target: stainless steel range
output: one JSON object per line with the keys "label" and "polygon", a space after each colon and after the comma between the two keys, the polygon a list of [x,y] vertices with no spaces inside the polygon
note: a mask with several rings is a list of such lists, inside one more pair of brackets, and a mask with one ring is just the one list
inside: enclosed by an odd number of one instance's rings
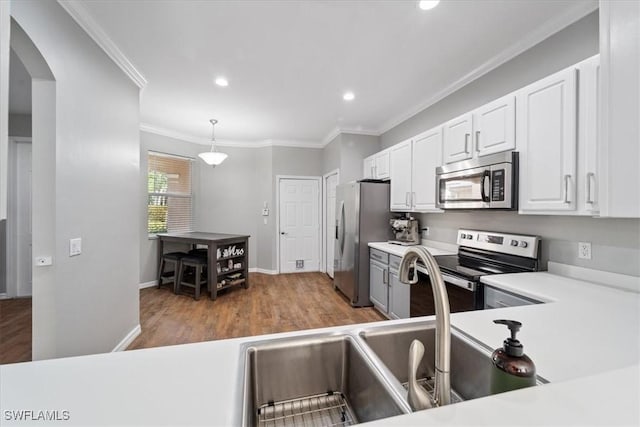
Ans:
{"label": "stainless steel range", "polygon": [[[479,278],[486,275],[538,271],[540,267],[540,238],[536,236],[511,234],[494,232],[459,229],[457,238],[458,250],[457,255],[446,255],[434,256],[442,272],[450,302],[451,312],[457,312],[484,309],[484,290]],[[419,264],[417,269],[420,274],[420,286],[411,286],[411,294],[410,313],[411,317],[431,315],[435,313],[432,294],[428,277],[424,269]]]}

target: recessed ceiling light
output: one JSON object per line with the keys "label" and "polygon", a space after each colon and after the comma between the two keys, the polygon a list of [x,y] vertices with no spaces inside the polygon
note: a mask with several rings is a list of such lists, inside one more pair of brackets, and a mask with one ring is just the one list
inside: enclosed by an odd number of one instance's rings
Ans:
{"label": "recessed ceiling light", "polygon": [[223,77],[217,77],[215,80],[215,82],[218,86],[227,87],[229,84],[227,79]]}
{"label": "recessed ceiling light", "polygon": [[343,99],[346,101],[352,101],[355,97],[354,93],[352,92],[346,92],[345,94],[344,92]]}
{"label": "recessed ceiling light", "polygon": [[429,10],[434,8],[439,4],[440,0],[423,0],[419,1],[419,8],[423,10]]}

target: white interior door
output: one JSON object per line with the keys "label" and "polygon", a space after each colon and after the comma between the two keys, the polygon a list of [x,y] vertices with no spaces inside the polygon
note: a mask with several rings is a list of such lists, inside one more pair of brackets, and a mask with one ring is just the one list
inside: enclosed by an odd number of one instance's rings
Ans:
{"label": "white interior door", "polygon": [[282,178],[279,182],[279,216],[280,260],[280,273],[318,271],[320,266],[319,259],[319,234],[320,230],[319,187],[319,179],[296,179]]}
{"label": "white interior door", "polygon": [[325,248],[325,265],[327,274],[332,278],[334,277],[334,254],[335,244],[336,206],[336,189],[338,182],[338,174],[337,172],[325,177],[326,198],[325,213],[325,231],[326,235]]}
{"label": "white interior door", "polygon": [[32,228],[31,213],[32,209],[31,205],[32,173],[31,167],[32,149],[32,144],[27,142],[21,142],[16,144],[16,202],[17,215],[16,218],[16,255],[17,269],[16,273],[17,285],[17,296],[32,296]]}

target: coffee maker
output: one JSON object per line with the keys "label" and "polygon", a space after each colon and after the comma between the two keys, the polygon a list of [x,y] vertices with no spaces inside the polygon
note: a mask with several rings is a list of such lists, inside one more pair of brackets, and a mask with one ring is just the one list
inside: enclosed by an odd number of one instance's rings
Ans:
{"label": "coffee maker", "polygon": [[394,218],[390,219],[390,224],[395,234],[395,239],[389,241],[389,243],[407,246],[420,244],[419,225],[419,221],[411,216],[404,218]]}

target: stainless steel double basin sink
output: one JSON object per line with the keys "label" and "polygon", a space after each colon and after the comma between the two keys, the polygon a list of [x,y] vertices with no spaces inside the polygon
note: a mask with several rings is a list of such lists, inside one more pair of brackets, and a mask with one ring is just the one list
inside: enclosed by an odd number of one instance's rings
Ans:
{"label": "stainless steel double basin sink", "polygon": [[[408,360],[410,343],[417,338],[427,348],[417,376],[427,385],[434,372],[435,323],[430,321],[402,325],[377,326],[343,333],[332,333],[264,341],[246,345],[244,349],[245,365],[243,391],[242,422],[244,426],[323,425],[350,425],[403,414],[411,413],[404,384],[408,378]],[[491,350],[452,328],[451,367],[452,401],[467,400],[489,395],[489,383],[492,364],[490,358]]]}

